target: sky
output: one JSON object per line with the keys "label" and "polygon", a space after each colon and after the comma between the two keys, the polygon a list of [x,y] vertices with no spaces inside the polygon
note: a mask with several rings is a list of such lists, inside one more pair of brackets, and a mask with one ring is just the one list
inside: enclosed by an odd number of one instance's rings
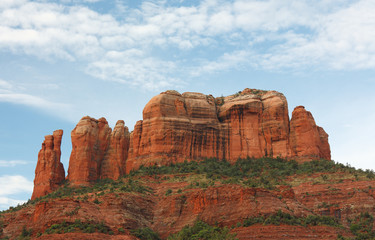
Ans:
{"label": "sky", "polygon": [[37,155],[45,136],[57,129],[64,129],[62,145],[62,161],[67,171],[71,148],[70,133],[81,117],[88,115],[95,118],[106,117],[111,127],[121,118],[132,131],[135,121],[142,119],[143,106],[155,95],[169,89],[174,89],[180,92],[200,92],[218,97],[232,94],[247,88],[279,91],[285,95],[289,104],[289,116],[296,106],[302,105],[313,114],[317,124],[325,129],[329,136],[333,160],[362,169],[375,169],[375,0],[226,0],[206,0],[202,1],[168,0],[133,1],[122,0],[0,0],[0,210],[22,203],[31,197]]}

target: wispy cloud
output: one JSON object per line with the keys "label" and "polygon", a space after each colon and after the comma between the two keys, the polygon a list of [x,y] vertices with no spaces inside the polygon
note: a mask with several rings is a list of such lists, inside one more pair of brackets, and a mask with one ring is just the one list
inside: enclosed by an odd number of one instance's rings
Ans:
{"label": "wispy cloud", "polygon": [[6,102],[20,104],[39,108],[46,109],[58,109],[65,108],[69,107],[65,104],[51,102],[39,97],[27,94],[19,93],[0,93],[0,102]]}
{"label": "wispy cloud", "polygon": [[0,160],[0,167],[14,167],[20,165],[24,165],[28,164],[28,162],[23,160]]}
{"label": "wispy cloud", "polygon": [[177,84],[182,81],[167,76],[172,74],[175,70],[176,64],[170,61],[163,61],[150,57],[145,57],[143,51],[135,49],[131,49],[123,52],[111,51],[106,54],[104,58],[98,61],[90,63],[86,71],[87,73],[100,79],[113,81],[130,84],[135,86],[139,85],[149,89],[163,89]]}
{"label": "wispy cloud", "polygon": [[[19,0],[15,1],[1,1],[0,6],[0,49],[6,49],[18,54],[26,54],[36,56],[43,59],[58,58],[66,60],[83,62],[89,75],[105,80],[120,82],[153,90],[179,84],[181,76],[206,74],[238,68],[238,64],[251,68],[284,70],[307,67],[350,70],[375,68],[375,46],[373,42],[375,35],[374,1],[364,0],[316,1],[312,4],[308,0],[277,1],[279,0],[256,1],[236,0],[232,1],[208,0],[189,6],[177,6],[164,1],[144,1],[139,8],[132,9],[122,5],[122,11],[127,11],[121,17],[100,13],[84,5],[84,2],[96,2],[97,0],[76,1],[66,0],[59,3]],[[188,64],[183,53],[198,54],[197,58],[191,57]],[[64,5],[64,2],[82,3],[78,5]],[[176,56],[176,50],[182,53]],[[137,52],[142,54],[128,54]]]}
{"label": "wispy cloud", "polygon": [[[54,101],[49,101],[43,98],[26,93],[23,93],[24,87],[17,84],[12,83],[8,81],[2,80],[0,78],[0,102],[5,102],[24,105],[38,108],[42,109],[47,110],[57,109],[66,111],[70,109],[70,106],[66,104],[53,102]],[[54,84],[44,84],[42,88],[51,89],[55,89],[59,87]]]}

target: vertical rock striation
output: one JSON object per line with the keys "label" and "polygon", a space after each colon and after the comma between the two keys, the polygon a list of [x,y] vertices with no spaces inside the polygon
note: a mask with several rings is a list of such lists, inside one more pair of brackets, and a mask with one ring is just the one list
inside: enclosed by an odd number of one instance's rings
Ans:
{"label": "vertical rock striation", "polygon": [[173,162],[181,162],[185,160],[198,159],[204,157],[215,157],[221,159],[226,158],[228,128],[220,122],[217,116],[217,110],[214,97],[198,93],[187,93],[181,94],[175,91],[166,91],[152,98],[143,110],[143,121],[138,121],[131,135],[131,139],[129,151],[129,157],[126,164],[127,172],[142,165],[164,165]]}
{"label": "vertical rock striation", "polygon": [[60,149],[63,132],[63,130],[57,130],[53,132],[53,135],[48,135],[46,136],[38,155],[38,160],[37,165],[35,171],[34,188],[32,196],[32,200],[45,195],[57,189],[61,185],[65,178],[65,173],[63,165],[60,161],[61,153]]}
{"label": "vertical rock striation", "polygon": [[101,165],[107,150],[111,133],[111,129],[108,125],[108,123],[105,118],[100,118],[99,120],[86,116],[81,119],[75,128],[71,131],[72,147],[72,152],[70,157],[68,173],[68,180],[74,185],[87,185],[94,182],[100,178]]}
{"label": "vertical rock striation", "polygon": [[100,178],[103,179],[108,178],[116,180],[121,176],[125,174],[126,160],[128,156],[128,151],[130,138],[130,134],[123,120],[118,120],[110,136],[108,151],[106,153],[102,162],[101,167]]}
{"label": "vertical rock striation", "polygon": [[99,179],[109,178],[116,179],[125,174],[125,166],[128,155],[129,142],[130,134],[123,120],[119,120],[112,131],[105,118],[96,119],[86,116],[81,119],[71,133],[72,143],[72,152],[70,158],[68,174],[68,180],[74,185],[87,185],[94,182]]}
{"label": "vertical rock striation", "polygon": [[226,159],[234,163],[238,158],[252,157],[257,158],[267,156],[272,157],[295,158],[302,161],[320,158],[330,159],[330,150],[328,142],[328,136],[323,129],[317,126],[311,114],[302,107],[296,107],[291,122],[289,121],[287,100],[283,94],[275,91],[264,91],[252,89],[246,89],[231,96],[215,98],[199,93],[185,93],[181,94],[175,91],[166,91],[152,98],[143,110],[143,120],[137,122],[130,139],[129,157],[126,164],[127,172],[138,168],[142,165],[163,165],[171,163],[214,157],[220,159]]}

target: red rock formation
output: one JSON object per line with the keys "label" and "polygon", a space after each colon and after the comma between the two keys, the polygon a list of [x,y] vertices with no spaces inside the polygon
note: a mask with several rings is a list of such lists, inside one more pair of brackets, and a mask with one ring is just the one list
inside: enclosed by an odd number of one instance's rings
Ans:
{"label": "red rock formation", "polygon": [[109,146],[101,165],[101,169],[100,178],[104,179],[105,178],[110,178],[116,180],[121,176],[125,174],[126,160],[128,156],[128,151],[130,138],[130,134],[123,120],[119,120],[111,133]]}
{"label": "red rock formation", "polygon": [[239,158],[253,157],[257,158],[265,156],[269,156],[274,157],[278,156],[283,157],[288,157],[290,152],[288,143],[289,125],[288,108],[286,99],[282,94],[275,91],[259,91],[250,89],[246,89],[240,93],[224,98],[224,104],[218,108],[218,115],[221,122],[226,123],[229,133],[229,145],[227,159],[235,161]]}
{"label": "red rock formation", "polygon": [[68,173],[68,180],[74,185],[86,185],[95,181],[100,178],[101,164],[108,148],[111,130],[105,118],[101,118],[98,120],[86,116],[81,119],[71,133],[72,145],[72,152],[70,158]]}
{"label": "red rock formation", "polygon": [[257,158],[265,156],[303,159],[320,158],[330,159],[330,152],[327,135],[322,128],[316,126],[315,122],[310,113],[305,111],[303,107],[297,107],[293,114],[292,122],[289,124],[288,107],[285,96],[275,91],[263,91],[251,89],[246,90],[230,96],[215,99],[210,95],[205,95],[198,93],[188,93],[180,94],[175,91],[166,91],[152,98],[143,110],[143,121],[138,121],[131,136],[129,152],[129,158],[126,163],[128,172],[132,169],[136,169],[143,165],[161,165],[178,162],[214,157],[220,159],[226,159],[233,162],[240,158],[253,157]]}
{"label": "red rock formation", "polygon": [[166,91],[152,98],[143,110],[143,121],[138,121],[132,133],[129,152],[129,158],[127,161],[127,172],[142,165],[151,165],[155,164],[160,165],[167,164],[171,162],[179,162],[206,157],[215,157],[221,159],[226,158],[227,141],[227,127],[220,124],[217,115],[217,111],[214,98],[200,93],[184,93],[182,95],[175,91]]}
{"label": "red rock formation", "polygon": [[262,96],[263,109],[262,118],[262,127],[261,131],[264,136],[265,144],[264,148],[266,156],[277,157],[286,157],[290,156],[289,133],[289,123],[288,106],[287,101],[284,95],[275,91],[270,91]]}
{"label": "red rock formation", "polygon": [[37,165],[35,171],[34,188],[33,193],[31,198],[32,200],[45,195],[57,189],[65,178],[65,173],[63,165],[60,161],[61,153],[60,149],[63,132],[63,130],[57,130],[53,132],[53,135],[48,135],[46,136],[38,155],[38,160]]}
{"label": "red rock formation", "polygon": [[152,98],[144,108],[142,121],[138,121],[130,137],[123,121],[119,121],[112,132],[107,122],[104,118],[97,120],[89,117],[85,117],[81,119],[71,134],[73,148],[70,159],[68,178],[73,185],[86,185],[95,181],[100,178],[108,178],[117,179],[125,173],[138,168],[142,165],[165,165],[171,163],[211,158],[226,159],[234,163],[238,158],[252,157],[257,158],[267,156],[273,157],[296,158],[301,161],[317,158],[323,158],[330,159],[330,151],[328,141],[328,136],[323,129],[317,126],[311,114],[302,107],[298,107],[294,110],[291,122],[289,122],[287,101],[283,94],[273,91],[263,91],[251,89],[247,89],[234,95],[215,99],[212,95],[188,92],[181,94],[176,91],[166,91]]}
{"label": "red rock formation", "polygon": [[299,106],[294,109],[292,114],[292,118],[290,124],[290,133],[291,155],[292,157],[296,157],[303,160],[315,159],[320,158],[330,159],[330,148],[328,142],[328,136],[322,128],[316,125],[311,113],[305,110],[304,106]]}

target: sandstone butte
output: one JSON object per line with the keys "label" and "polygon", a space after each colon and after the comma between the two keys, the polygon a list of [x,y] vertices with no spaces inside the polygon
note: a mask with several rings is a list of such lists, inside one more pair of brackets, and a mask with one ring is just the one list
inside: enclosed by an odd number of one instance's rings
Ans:
{"label": "sandstone butte", "polygon": [[[251,89],[246,89],[233,95],[215,98],[211,95],[188,92],[181,94],[173,90],[166,91],[154,97],[148,102],[143,111],[143,119],[137,122],[131,134],[122,120],[118,121],[112,132],[105,118],[95,119],[87,116],[82,118],[71,132],[72,150],[70,158],[67,179],[73,185],[88,185],[99,179],[107,178],[116,179],[125,174],[142,166],[155,165],[159,166],[177,162],[192,161],[207,158],[225,159],[233,163],[240,158],[279,157],[291,159],[295,159],[300,162],[321,158],[330,160],[330,147],[328,141],[328,135],[321,127],[317,126],[311,113],[305,110],[304,106],[299,106],[294,109],[291,120],[289,120],[287,100],[283,94],[275,91],[266,91]],[[62,129],[55,132],[53,136],[47,136],[38,157],[32,199],[42,196],[55,190],[64,178],[63,166],[60,162],[60,148]]]}
{"label": "sandstone butte", "polygon": [[[287,101],[280,92],[247,89],[231,96],[217,98],[199,93],[179,93],[175,91],[167,91],[152,98],[144,108],[142,121],[137,122],[131,134],[121,119],[112,130],[104,118],[83,117],[71,133],[72,147],[67,178],[60,160],[63,130],[57,130],[51,135],[46,136],[38,156],[32,199],[37,199],[18,210],[0,213],[0,238],[18,239],[25,229],[33,229],[29,239],[138,240],[129,230],[149,227],[159,234],[163,239],[200,219],[211,225],[230,228],[239,240],[261,239],[337,239],[339,235],[346,237],[355,237],[350,230],[351,221],[365,212],[375,215],[375,180],[370,173],[349,168],[345,170],[312,172],[288,175],[282,184],[274,184],[271,189],[261,185],[252,186],[236,182],[225,182],[229,176],[222,175],[220,179],[191,173],[134,175],[127,178],[119,178],[142,165],[152,166],[187,161],[198,161],[205,158],[225,159],[233,163],[239,158],[280,157],[304,162],[313,159],[330,159],[328,136],[322,128],[317,126],[311,113],[301,106],[296,107],[289,118]],[[337,220],[341,225],[318,225],[256,224],[249,226],[241,225],[249,218],[272,215],[279,211],[303,218],[310,216],[329,216]],[[112,231],[113,235],[98,232],[92,233],[77,231],[61,234],[57,232],[48,235],[47,230],[61,223],[75,224],[77,220],[88,223],[104,223]],[[60,188],[67,179],[72,186],[86,186],[104,178],[121,179],[104,189],[93,188],[89,192],[39,198]],[[149,190],[144,192],[122,190],[131,181]],[[245,177],[244,181],[255,180],[250,177]]]}

